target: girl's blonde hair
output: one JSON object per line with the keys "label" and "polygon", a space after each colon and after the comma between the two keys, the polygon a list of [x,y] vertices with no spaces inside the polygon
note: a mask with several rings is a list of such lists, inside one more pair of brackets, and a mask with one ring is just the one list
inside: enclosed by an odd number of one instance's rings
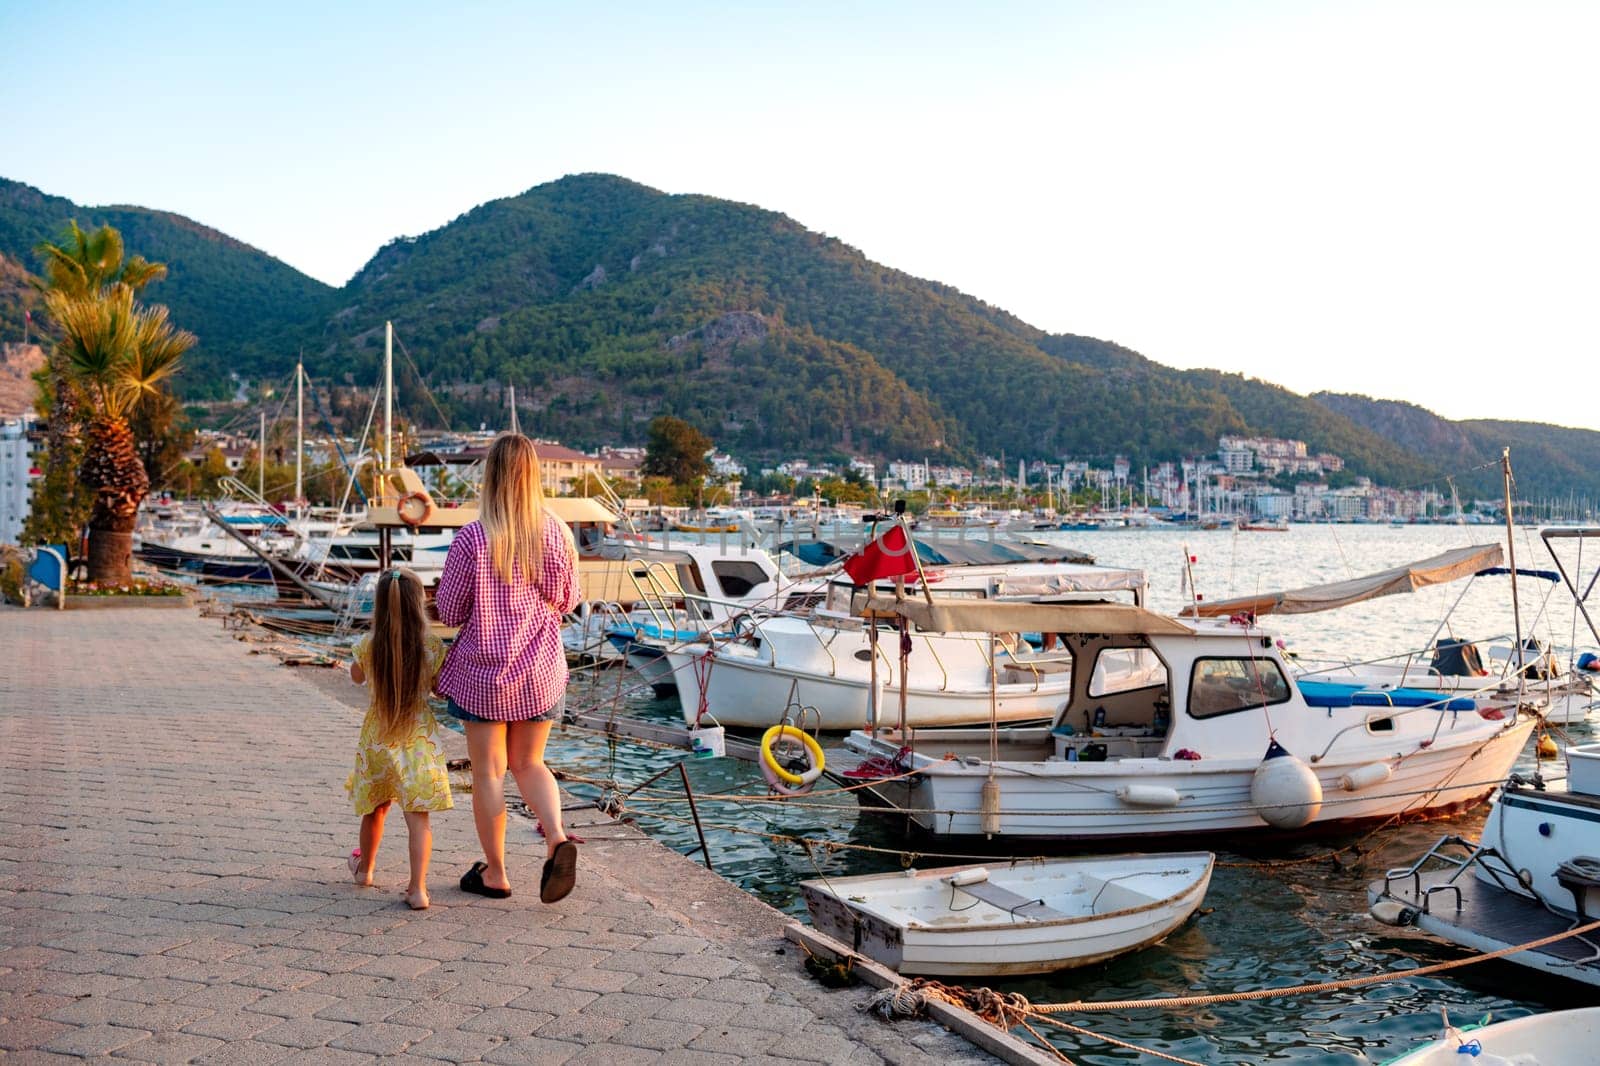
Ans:
{"label": "girl's blonde hair", "polygon": [[519,570],[522,584],[536,584],[541,571],[544,547],[543,538],[544,514],[539,460],[533,443],[526,437],[512,433],[496,437],[486,460],[481,490],[480,521],[487,538],[491,561],[500,579],[509,585],[516,582],[515,574]]}
{"label": "girl's blonde hair", "polygon": [[377,716],[381,741],[387,743],[401,740],[417,718],[418,709],[432,681],[427,643],[428,627],[423,586],[414,573],[404,569],[392,569],[381,574],[376,589],[369,654],[373,705]]}

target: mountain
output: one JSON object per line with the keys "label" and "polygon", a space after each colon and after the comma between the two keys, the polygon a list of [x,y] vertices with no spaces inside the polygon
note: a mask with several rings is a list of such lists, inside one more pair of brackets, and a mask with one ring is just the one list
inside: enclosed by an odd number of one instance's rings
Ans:
{"label": "mountain", "polygon": [[[696,195],[669,195],[617,176],[583,173],[481,205],[434,231],[389,242],[340,290],[322,285],[262,253],[180,216],[133,207],[88,208],[0,179],[0,255],[35,263],[34,245],[57,234],[67,218],[119,226],[131,250],[169,264],[170,276],[149,291],[202,340],[180,385],[187,396],[223,396],[230,370],[249,378],[282,375],[302,345],[315,381],[369,389],[377,378],[385,319],[397,327],[397,379],[404,412],[421,425],[505,424],[504,386],[516,385],[523,428],[576,445],[641,442],[649,419],[668,412],[700,426],[723,448],[750,458],[858,453],[880,457],[1067,456],[1099,461],[1123,454],[1138,465],[1212,452],[1223,433],[1303,438],[1313,451],[1341,454],[1351,471],[1390,485],[1418,485],[1475,464],[1502,425],[1439,423],[1432,443],[1394,433],[1393,422],[1351,401],[1301,396],[1267,382],[1211,370],[1178,371],[1103,339],[1045,332],[954,288],[875,264],[847,245],[767,209]],[[1526,462],[1523,486],[1554,494],[1582,473],[1556,461],[1567,438],[1514,430],[1541,451]],[[8,297],[6,265],[0,262],[0,317],[27,296]],[[346,392],[333,406],[363,410]]]}
{"label": "mountain", "polygon": [[6,339],[20,339],[21,320],[17,267],[36,272],[43,266],[36,249],[41,242],[61,240],[67,221],[74,219],[86,230],[107,223],[121,231],[128,251],[168,265],[168,276],[144,290],[148,301],[168,304],[176,324],[198,335],[197,347],[187,356],[178,386],[188,397],[231,395],[227,374],[234,370],[251,377],[257,372],[289,373],[308,324],[322,316],[336,291],[259,250],[180,215],[133,206],[87,207],[44,193],[28,185],[0,178],[0,283],[0,325]]}
{"label": "mountain", "polygon": [[[861,450],[881,455],[968,454],[1127,456],[1139,462],[1212,451],[1218,435],[1251,428],[1234,396],[1255,400],[1270,385],[1172,370],[1114,344],[1086,337],[1052,336],[954,289],[872,263],[851,247],[762,208],[699,196],[670,196],[618,177],[578,174],[481,207],[426,235],[391,242],[344,289],[315,349],[324,370],[351,370],[355,380],[370,380],[386,317],[416,354],[419,369],[468,421],[499,420],[499,384],[510,382],[529,403],[523,425],[577,443],[640,437],[642,423],[664,410],[703,426],[723,446],[750,454],[796,450]],[[1302,397],[1275,389],[1278,423],[1311,426],[1320,450],[1339,443],[1363,454],[1359,468],[1383,479],[1418,472],[1417,460]]]}
{"label": "mountain", "polygon": [[1480,497],[1499,498],[1504,489],[1497,466],[1503,448],[1509,447],[1520,497],[1576,495],[1600,498],[1600,432],[1535,423],[1494,420],[1448,421],[1416,405],[1400,401],[1372,399],[1366,396],[1321,392],[1311,399],[1413,454],[1424,456],[1440,470],[1455,472],[1458,490]]}

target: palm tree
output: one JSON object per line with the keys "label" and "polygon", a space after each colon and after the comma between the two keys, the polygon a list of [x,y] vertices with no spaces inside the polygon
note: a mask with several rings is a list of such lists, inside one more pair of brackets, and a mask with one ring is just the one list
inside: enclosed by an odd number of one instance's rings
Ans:
{"label": "palm tree", "polygon": [[88,236],[73,223],[68,231],[68,246],[43,246],[50,285],[45,294],[45,306],[61,334],[53,355],[57,405],[67,396],[75,409],[65,416],[86,434],[77,479],[95,494],[90,519],[89,580],[117,586],[131,581],[131,538],[139,506],[149,489],[149,481],[128,419],[139,405],[162,401],[161,383],[176,370],[182,355],[196,342],[194,336],[171,325],[166,307],[138,305],[135,291],[164,273],[165,268],[136,256],[124,260],[120,235],[108,226]]}
{"label": "palm tree", "polygon": [[[81,439],[82,400],[64,349],[59,343],[52,348],[48,363],[48,409],[46,413],[47,442],[44,475],[36,497],[36,512],[46,498],[54,503],[30,517],[30,535],[52,541],[76,538],[90,506],[78,490],[77,468],[82,460],[83,443]],[[82,298],[106,294],[116,283],[128,286],[135,294],[167,271],[163,265],[151,263],[139,256],[126,257],[122,237],[115,228],[106,225],[89,234],[71,220],[60,244],[41,243],[37,250],[44,261],[45,282],[38,287]]]}

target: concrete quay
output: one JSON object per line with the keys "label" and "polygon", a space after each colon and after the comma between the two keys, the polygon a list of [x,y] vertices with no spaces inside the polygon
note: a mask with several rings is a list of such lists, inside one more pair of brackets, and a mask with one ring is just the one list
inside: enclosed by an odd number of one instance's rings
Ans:
{"label": "concrete quay", "polygon": [[351,762],[360,716],[297,671],[258,655],[195,612],[137,608],[84,612],[0,608],[0,1057],[8,1063],[51,1063],[104,1055],[130,1061],[271,1064],[413,1062],[681,1064],[995,1062],[963,1039],[927,1021],[884,1023],[858,1009],[868,990],[825,991],[805,975],[799,950],[782,939],[785,917],[661,844],[592,813],[573,824],[584,836],[577,892],[559,905],[541,906],[535,888],[544,850],[528,823],[512,820],[513,899],[493,902],[459,892],[454,881],[477,854],[467,795],[435,818],[431,910],[413,913],[398,899],[405,880],[405,828],[393,817],[379,858],[378,888],[354,887],[344,866],[358,827],[341,787]]}

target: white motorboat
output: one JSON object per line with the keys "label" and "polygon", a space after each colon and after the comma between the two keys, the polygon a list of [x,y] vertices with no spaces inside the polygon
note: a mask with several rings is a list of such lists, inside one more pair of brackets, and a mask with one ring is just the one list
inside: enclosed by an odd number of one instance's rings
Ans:
{"label": "white motorboat", "polygon": [[1600,1038],[1600,1007],[1589,1007],[1520,1017],[1475,1028],[1459,1029],[1446,1022],[1443,1035],[1436,1041],[1389,1061],[1385,1066],[1462,1066],[1468,1062],[1476,1066],[1590,1066],[1597,1061],[1596,1045]]}
{"label": "white motorboat", "polygon": [[860,607],[871,618],[908,617],[921,631],[1049,631],[1064,634],[1073,661],[1068,698],[1047,725],[980,729],[862,730],[849,735],[843,759],[829,753],[829,765],[842,767],[852,758],[894,768],[870,788],[875,798],[931,834],[1104,839],[1312,827],[1404,817],[1433,816],[1477,804],[1506,778],[1536,720],[1459,698],[1409,706],[1363,705],[1355,691],[1328,694],[1314,707],[1295,685],[1272,634],[1248,619],[1180,621],[1128,605],[1054,605],[896,599],[876,595]]}
{"label": "white motorboat", "polygon": [[[1447,835],[1409,866],[1393,869],[1368,888],[1374,917],[1389,924],[1412,924],[1430,934],[1475,951],[1497,950],[1555,935],[1600,917],[1600,743],[1568,748],[1565,788],[1558,782],[1512,778],[1495,799],[1478,842]],[[1600,987],[1600,933],[1590,933],[1510,955],[1508,961]]]}
{"label": "white motorboat", "polygon": [[1091,964],[1158,943],[1184,923],[1203,901],[1215,862],[1212,853],[1105,856],[1022,861],[985,867],[961,866],[803,881],[801,888],[815,927],[903,975],[995,977],[1043,973]]}
{"label": "white motorboat", "polygon": [[[830,732],[865,728],[873,685],[892,692],[900,684],[900,632],[892,625],[865,626],[850,614],[852,587],[847,579],[828,584],[826,601],[810,613],[743,617],[736,633],[728,639],[664,647],[687,721],[691,726],[703,718],[725,727],[766,728],[804,707],[808,725]],[[907,629],[907,726],[914,729],[988,722],[992,713],[1002,722],[1043,721],[1057,713],[1069,694],[1071,657],[1063,652],[1034,654],[1016,632],[1001,637],[994,660],[989,633],[933,632],[912,625]],[[979,601],[1036,600],[1126,594],[1137,600],[1146,586],[1143,572],[1069,563],[1014,563],[1001,566],[947,566],[931,576],[942,597],[964,597]]]}

